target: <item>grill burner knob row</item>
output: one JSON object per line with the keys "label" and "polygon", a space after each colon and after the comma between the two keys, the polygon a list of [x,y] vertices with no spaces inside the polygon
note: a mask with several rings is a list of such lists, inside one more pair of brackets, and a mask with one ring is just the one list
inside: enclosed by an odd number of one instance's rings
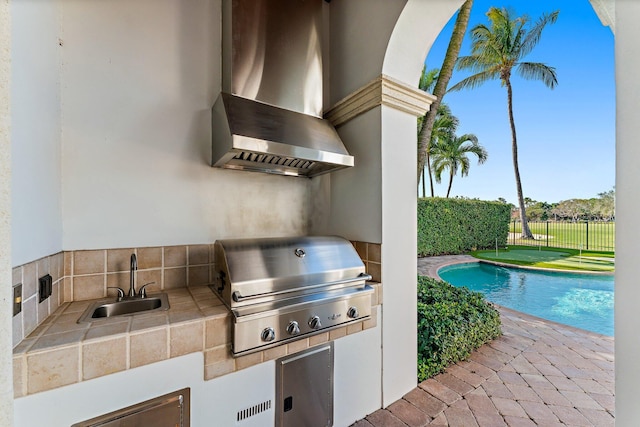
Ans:
{"label": "grill burner knob row", "polygon": [[358,317],[359,315],[359,313],[356,307],[355,306],[351,306],[348,310],[347,312],[347,316],[350,318],[354,319]]}
{"label": "grill burner knob row", "polygon": [[275,332],[273,328],[272,327],[268,327],[263,330],[261,334],[261,338],[262,340],[267,342],[272,341],[275,339]]}
{"label": "grill burner knob row", "polygon": [[300,333],[300,330],[299,325],[297,321],[290,321],[286,329],[289,334],[291,335],[295,335]]}
{"label": "grill burner knob row", "polygon": [[314,316],[309,319],[308,324],[312,329],[318,329],[322,327],[321,322],[319,316]]}

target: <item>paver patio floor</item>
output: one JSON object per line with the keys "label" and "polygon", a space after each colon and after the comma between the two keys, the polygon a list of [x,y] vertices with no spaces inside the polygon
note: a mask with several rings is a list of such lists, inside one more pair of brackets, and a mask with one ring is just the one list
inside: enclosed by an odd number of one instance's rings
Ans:
{"label": "paver patio floor", "polygon": [[[504,308],[500,308],[503,335],[475,351],[467,360],[451,366],[443,373],[421,383],[401,399],[355,423],[352,427],[483,426],[491,427],[508,426],[588,426],[605,427],[614,425],[614,339],[609,337],[548,321]],[[438,266],[472,259],[456,256],[419,259],[419,274],[434,275]]]}

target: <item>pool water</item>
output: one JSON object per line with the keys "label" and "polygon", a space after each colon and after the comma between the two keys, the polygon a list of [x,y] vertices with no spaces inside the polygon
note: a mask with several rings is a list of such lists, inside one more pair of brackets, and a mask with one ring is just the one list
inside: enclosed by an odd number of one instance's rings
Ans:
{"label": "pool water", "polygon": [[502,267],[484,263],[464,263],[441,268],[437,273],[442,279],[458,287],[465,286],[471,290],[483,293],[488,300],[502,306],[546,319],[610,336],[614,336],[614,275],[598,275],[539,271]]}

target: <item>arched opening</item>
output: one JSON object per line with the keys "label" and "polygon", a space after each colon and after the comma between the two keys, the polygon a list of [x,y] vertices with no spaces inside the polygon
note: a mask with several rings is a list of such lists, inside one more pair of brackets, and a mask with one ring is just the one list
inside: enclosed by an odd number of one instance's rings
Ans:
{"label": "arched opening", "polygon": [[[445,5],[423,4],[427,2],[409,0],[397,22],[391,37],[385,56],[382,73],[406,82],[417,82],[422,67],[422,63],[437,35],[457,9],[464,2],[458,1]],[[616,146],[618,150],[618,214],[621,206],[620,197],[626,196],[620,190],[620,176],[627,176],[631,171],[620,173],[620,134],[624,133],[630,136],[628,131],[620,133],[620,119],[618,115],[618,140]],[[615,279],[618,283],[618,276],[629,278],[633,269],[630,264],[625,265],[624,261],[617,258],[618,269]],[[616,349],[623,347],[638,352],[637,346],[628,344],[618,345],[630,337],[619,335],[621,329],[617,326],[617,336]],[[634,316],[630,311],[621,311],[618,304],[616,310],[617,325],[620,325],[620,319]],[[618,43],[622,37],[616,37],[616,64],[619,70],[618,60],[621,55]],[[631,380],[623,380],[625,384],[624,389],[631,391],[630,384]],[[627,66],[631,69],[636,69],[635,62],[629,59]],[[636,411],[630,405],[622,409],[631,412]],[[628,7],[629,12],[640,12],[637,8]],[[617,415],[620,416],[620,399],[618,394],[618,404]],[[628,30],[627,37],[636,35],[634,31]],[[632,101],[628,98],[626,106],[630,107]],[[618,98],[617,107],[620,112],[620,98]],[[620,96],[620,82],[618,82],[618,96]],[[620,389],[620,376],[616,387]],[[633,42],[629,41],[626,45],[627,49]],[[618,274],[621,270],[625,271],[623,275]],[[620,71],[616,76],[620,78]],[[636,205],[629,203],[629,207]],[[616,298],[619,300],[619,292]],[[629,154],[637,152],[634,150]]]}
{"label": "arched opening", "polygon": [[[537,47],[522,60],[540,62],[554,68],[559,83],[552,91],[539,80],[525,80],[514,72],[512,76],[514,111],[518,140],[518,154],[525,198],[552,205],[563,200],[596,198],[598,193],[610,190],[614,186],[615,166],[615,88],[613,64],[613,33],[600,22],[588,1],[560,2],[542,1],[534,3],[517,1],[510,4],[512,18],[528,15],[531,25],[544,13],[559,11],[557,23],[546,26]],[[459,119],[457,134],[474,134],[488,153],[488,160],[480,167],[473,156],[468,177],[455,176],[450,197],[463,197],[496,200],[502,198],[517,206],[510,145],[511,137],[507,113],[506,91],[499,80],[490,80],[476,88],[449,92],[443,100],[449,106],[452,115]],[[429,70],[440,68],[453,30],[454,16],[434,42],[425,61]],[[485,12],[495,4],[487,0],[475,0],[460,56],[469,55],[471,47],[469,32],[476,24],[489,24]],[[593,86],[595,82],[600,111],[598,120],[583,120],[592,114]],[[449,88],[472,73],[456,70],[449,83]],[[428,175],[420,184],[418,193],[421,197],[430,196]],[[447,180],[439,185],[435,184],[435,196],[445,197]],[[592,80],[597,75],[597,83]]]}

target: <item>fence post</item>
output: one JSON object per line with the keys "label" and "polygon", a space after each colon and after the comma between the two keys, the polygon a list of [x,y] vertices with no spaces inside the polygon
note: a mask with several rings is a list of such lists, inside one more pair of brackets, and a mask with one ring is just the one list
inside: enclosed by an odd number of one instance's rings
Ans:
{"label": "fence post", "polygon": [[589,221],[585,221],[586,229],[586,250],[589,250]]}
{"label": "fence post", "polygon": [[547,219],[546,224],[546,247],[549,247],[549,222]]}

